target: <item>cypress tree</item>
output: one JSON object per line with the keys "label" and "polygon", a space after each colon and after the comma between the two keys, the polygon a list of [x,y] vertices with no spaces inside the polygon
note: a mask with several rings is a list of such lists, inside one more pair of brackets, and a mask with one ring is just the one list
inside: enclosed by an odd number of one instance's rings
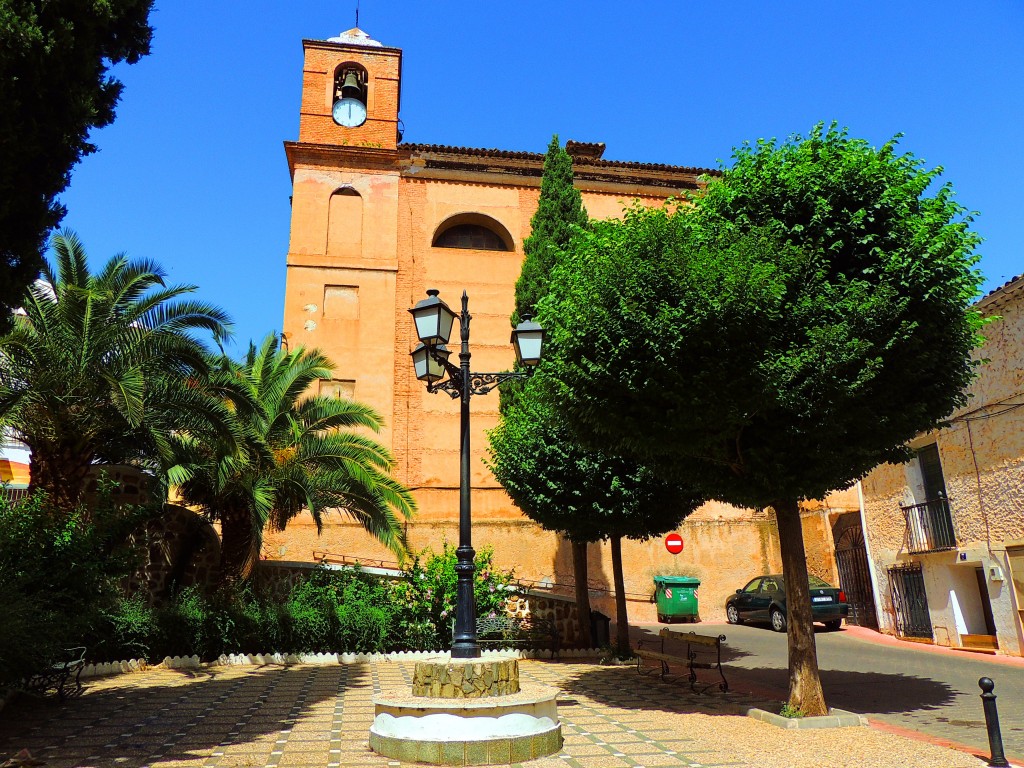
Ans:
{"label": "cypress tree", "polygon": [[572,158],[560,144],[557,134],[552,137],[545,157],[538,208],[531,219],[531,235],[523,241],[525,257],[515,291],[516,306],[511,322],[516,326],[524,312],[534,314],[537,302],[549,293],[551,273],[576,230],[589,228],[589,220],[579,191],[573,185]]}

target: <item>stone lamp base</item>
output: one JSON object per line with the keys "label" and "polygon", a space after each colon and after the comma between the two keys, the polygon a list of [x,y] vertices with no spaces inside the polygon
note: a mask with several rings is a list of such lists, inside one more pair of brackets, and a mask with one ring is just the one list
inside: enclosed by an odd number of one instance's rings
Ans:
{"label": "stone lamp base", "polygon": [[380,755],[407,762],[418,762],[436,765],[491,765],[517,763],[552,754],[560,750],[563,742],[556,701],[559,690],[552,687],[520,683],[516,658],[494,654],[482,659],[451,659],[445,656],[416,664],[412,695],[390,692],[374,697],[376,717],[370,729],[369,746]]}

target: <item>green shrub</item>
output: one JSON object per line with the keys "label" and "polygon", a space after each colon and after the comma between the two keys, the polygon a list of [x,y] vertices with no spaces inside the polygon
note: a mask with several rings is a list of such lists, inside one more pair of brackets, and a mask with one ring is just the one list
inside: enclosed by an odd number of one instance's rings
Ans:
{"label": "green shrub", "polygon": [[167,656],[187,656],[197,654],[204,656],[202,652],[207,644],[209,617],[209,608],[207,599],[197,587],[189,587],[182,590],[157,611],[157,622],[158,626],[152,649],[157,659]]}
{"label": "green shrub", "polygon": [[392,617],[387,611],[379,607],[350,602],[337,604],[335,611],[338,626],[339,650],[367,653],[388,650],[387,643]]}
{"label": "green shrub", "polygon": [[114,608],[121,583],[137,563],[137,552],[126,545],[130,532],[154,513],[153,508],[115,507],[106,496],[91,509],[82,507],[69,514],[52,507],[43,494],[36,494],[13,505],[0,499],[0,592],[5,610],[0,625],[0,685],[12,684],[53,662],[66,646],[89,645],[91,657],[95,658],[94,634],[104,623],[104,612]]}
{"label": "green shrub", "polygon": [[94,657],[111,660],[150,658],[151,646],[157,631],[157,621],[154,609],[148,605],[142,595],[138,594],[133,596],[119,600],[114,607],[103,612],[105,630],[92,646],[95,650]]}
{"label": "green shrub", "polygon": [[[161,608],[147,608],[141,598],[125,598],[105,615],[103,647],[115,658],[139,654],[154,662],[166,656],[198,655],[206,661],[227,653],[380,652],[399,650],[439,650],[450,646],[456,593],[455,549],[447,544],[439,555],[427,551],[413,561],[400,580],[370,575],[358,569],[337,570],[318,567],[291,588],[285,600],[277,599],[252,587],[224,589],[208,596],[195,586],[183,589]],[[503,612],[511,573],[494,570],[490,549],[478,553],[475,592],[479,616]]]}
{"label": "green shrub", "polygon": [[784,702],[781,707],[780,711],[780,715],[787,718],[796,719],[805,717],[806,713],[801,708],[793,707],[787,702]]}
{"label": "green shrub", "polygon": [[288,650],[289,642],[288,613],[286,607],[276,600],[266,598],[256,593],[246,590],[240,597],[240,609],[237,615],[237,648],[232,652],[249,653],[283,652]]}

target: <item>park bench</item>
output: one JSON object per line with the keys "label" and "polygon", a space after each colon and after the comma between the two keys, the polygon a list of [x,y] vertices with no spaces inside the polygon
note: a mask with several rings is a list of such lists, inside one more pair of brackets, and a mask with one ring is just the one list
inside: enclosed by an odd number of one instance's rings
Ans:
{"label": "park bench", "polygon": [[86,647],[82,646],[64,649],[63,656],[58,660],[45,669],[25,679],[23,689],[28,692],[43,695],[53,689],[61,701],[70,696],[75,696],[81,693],[83,688],[80,679],[85,663]]}
{"label": "park bench", "polygon": [[477,642],[481,645],[490,645],[499,647],[551,649],[551,658],[557,657],[559,653],[559,636],[556,625],[552,621],[533,617],[519,618],[508,616],[478,618],[477,623]]}
{"label": "park bench", "polygon": [[[702,693],[717,685],[722,692],[728,692],[728,685],[721,662],[722,643],[726,640],[726,635],[710,636],[697,634],[693,631],[686,633],[663,627],[656,642],[647,641],[652,647],[644,648],[644,639],[641,640],[636,651],[638,674],[660,674],[663,680],[675,677],[672,672],[672,666],[685,667],[691,689]],[[721,681],[700,682],[697,673],[698,669],[716,670]],[[646,665],[645,662],[658,662],[652,666]]]}

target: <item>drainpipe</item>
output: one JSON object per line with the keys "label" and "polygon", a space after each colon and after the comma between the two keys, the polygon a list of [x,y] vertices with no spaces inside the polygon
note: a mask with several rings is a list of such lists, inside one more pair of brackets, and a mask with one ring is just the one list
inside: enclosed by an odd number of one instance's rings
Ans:
{"label": "drainpipe", "polygon": [[883,625],[883,615],[875,566],[875,562],[872,556],[869,531],[866,521],[863,488],[860,480],[856,484],[858,496],[860,520],[864,534],[865,550],[868,563],[868,570],[872,588],[874,605],[876,614],[876,624],[881,632]]}

